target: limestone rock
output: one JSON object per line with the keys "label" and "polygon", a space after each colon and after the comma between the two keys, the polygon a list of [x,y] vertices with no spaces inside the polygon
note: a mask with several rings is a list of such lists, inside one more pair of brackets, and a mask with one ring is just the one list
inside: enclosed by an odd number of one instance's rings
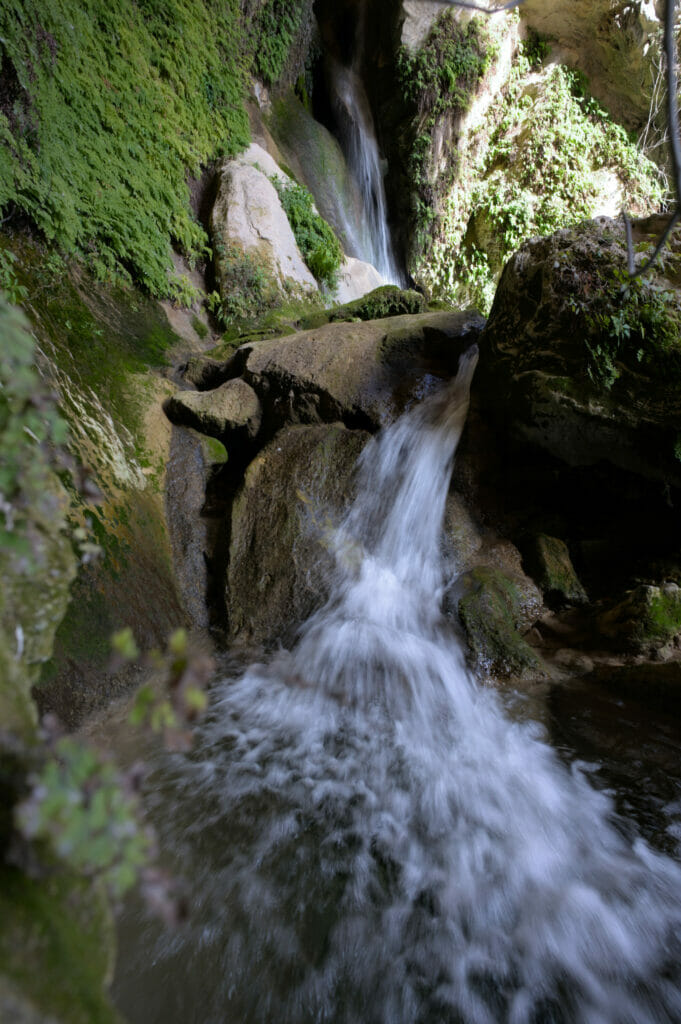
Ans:
{"label": "limestone rock", "polygon": [[211,623],[207,599],[212,573],[218,569],[225,534],[224,523],[225,510],[223,502],[213,500],[212,488],[216,477],[228,460],[227,451],[219,440],[197,433],[191,429],[173,430],[166,480],[168,526],[172,548],[173,560],[183,605],[190,617],[193,625],[199,628],[207,628]]}
{"label": "limestone rock", "polygon": [[[341,148],[336,138],[310,114],[292,92],[273,104],[269,125],[288,165],[315,197],[315,203],[322,217],[332,226],[348,256],[358,260],[363,259],[364,247],[357,228],[362,222],[362,201],[356,181],[349,171]],[[338,301],[343,302],[350,299],[338,297]],[[341,283],[344,275],[341,269]]]}
{"label": "limestone rock", "polygon": [[278,289],[282,297],[290,297],[291,292],[302,294],[316,294],[318,290],[316,281],[304,262],[276,190],[269,179],[272,175],[288,180],[265,150],[253,143],[245,154],[224,164],[221,171],[217,197],[211,215],[211,227],[214,243],[218,281],[222,295],[227,294],[231,286],[230,263],[235,249],[252,257],[271,278],[274,287]]}
{"label": "limestone rock", "polygon": [[574,569],[567,546],[561,539],[541,534],[529,541],[525,551],[525,562],[529,572],[544,593],[545,599],[551,604],[582,604],[588,602],[588,597]]}
{"label": "limestone rock", "polygon": [[248,467],[242,488],[233,503],[226,599],[229,635],[238,641],[258,643],[290,642],[298,626],[325,600],[332,561],[325,544],[325,536],[351,498],[351,481],[356,460],[369,434],[334,425],[291,426],[278,433]]}
{"label": "limestone rock", "polygon": [[631,129],[638,130],[645,122],[649,109],[653,60],[658,51],[662,4],[647,0],[642,3],[623,5],[615,0],[523,0],[520,11],[522,21],[536,32],[556,42],[562,62],[581,68],[588,78],[590,90],[612,114],[614,118]]}
{"label": "limestone rock", "polygon": [[447,379],[455,372],[459,355],[475,341],[484,321],[476,312],[461,313],[432,313],[357,323],[334,323],[278,339],[248,344],[244,376],[261,398],[266,421],[276,424],[342,420],[349,425],[374,429],[393,420],[415,397],[424,397],[439,378]]}
{"label": "limestone rock", "polygon": [[165,404],[165,410],[171,421],[179,425],[192,427],[200,433],[222,440],[253,440],[259,431],[262,420],[262,410],[257,396],[251,387],[240,378],[227,381],[211,391],[179,391]]}
{"label": "limestone rock", "polygon": [[349,303],[386,284],[385,280],[372,264],[363,261],[352,257],[346,257],[339,270],[339,282],[334,294],[334,301],[338,303]]}

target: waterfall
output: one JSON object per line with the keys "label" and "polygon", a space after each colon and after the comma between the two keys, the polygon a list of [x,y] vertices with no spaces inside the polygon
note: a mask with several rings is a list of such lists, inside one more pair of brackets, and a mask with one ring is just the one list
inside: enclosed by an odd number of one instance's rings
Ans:
{"label": "waterfall", "polygon": [[[681,868],[643,842],[625,840],[609,796],[592,788],[581,767],[565,768],[531,725],[510,721],[494,691],[478,685],[467,670],[459,640],[439,611],[445,579],[440,549],[441,523],[453,457],[462,427],[477,353],[464,355],[457,379],[371,440],[360,459],[356,500],[331,537],[337,566],[329,600],[303,627],[296,647],[219,685],[196,749],[188,758],[176,755],[159,769],[155,799],[164,848],[189,879],[190,919],[174,933],[163,932],[131,913],[120,942],[123,965],[116,986],[120,1006],[133,1023],[372,1024],[656,1024],[681,1021]],[[135,946],[144,931],[153,953]]]}
{"label": "waterfall", "polygon": [[373,264],[388,282],[402,285],[403,281],[394,256],[388,221],[383,169],[368,99],[360,76],[355,66],[348,68],[330,60],[333,98],[339,129],[340,140],[350,171],[357,183],[361,197],[363,221],[355,227],[354,241],[364,260]]}
{"label": "waterfall", "polygon": [[371,110],[360,72],[363,54],[364,22],[367,14],[363,3],[357,19],[353,58],[350,66],[346,66],[328,57],[331,96],[337,122],[340,141],[350,171],[358,186],[362,204],[363,221],[356,224],[353,233],[353,243],[365,261],[372,263],[387,281],[401,286],[405,283],[394,254],[388,220],[387,204],[384,183],[384,167],[381,159]]}

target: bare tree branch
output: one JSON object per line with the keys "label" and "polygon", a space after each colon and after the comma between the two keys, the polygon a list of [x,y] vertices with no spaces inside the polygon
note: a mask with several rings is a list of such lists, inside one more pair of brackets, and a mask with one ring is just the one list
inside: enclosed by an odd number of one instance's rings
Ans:
{"label": "bare tree branch", "polygon": [[489,14],[499,13],[510,10],[519,6],[524,0],[513,0],[500,7],[491,8],[466,0],[443,0],[451,5],[474,10]]}

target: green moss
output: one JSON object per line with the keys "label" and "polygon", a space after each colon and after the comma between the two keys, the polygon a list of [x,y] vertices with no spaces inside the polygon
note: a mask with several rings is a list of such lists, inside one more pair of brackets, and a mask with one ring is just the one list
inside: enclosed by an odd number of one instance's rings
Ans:
{"label": "green moss", "polygon": [[48,879],[32,880],[17,870],[0,867],[0,972],[29,997],[35,1007],[67,1024],[118,1024],[119,1018],[110,1005],[104,990],[112,960],[114,945],[113,926],[104,900],[92,887],[75,878],[56,872]]}
{"label": "green moss", "polygon": [[638,639],[643,643],[652,641],[665,642],[681,632],[681,592],[677,587],[671,588],[650,588],[649,598],[646,603],[644,613],[639,620]]}
{"label": "green moss", "polygon": [[200,339],[205,339],[209,333],[209,329],[207,325],[195,315],[192,318],[192,327]]}
{"label": "green moss", "polygon": [[305,18],[309,8],[308,0],[266,0],[258,11],[252,24],[253,51],[255,55],[254,62],[254,70],[267,85],[275,84],[285,73],[290,59],[292,47],[303,30]]}
{"label": "green moss", "polygon": [[424,312],[426,308],[426,300],[424,296],[414,290],[403,290],[393,285],[385,285],[350,303],[337,307],[329,312],[328,318],[329,322],[355,319],[364,321],[406,314],[415,314]]}
{"label": "green moss", "polygon": [[587,596],[572,564],[567,546],[561,539],[541,534],[534,538],[524,549],[524,560],[528,571],[542,591],[546,600],[553,604],[581,604],[587,602]]}
{"label": "green moss", "polygon": [[150,291],[160,295],[174,294],[175,286],[169,275],[171,240],[189,255],[199,254],[206,244],[206,235],[190,214],[187,177],[213,157],[236,152],[248,143],[249,131],[243,101],[247,60],[237,0],[216,5],[202,0],[94,0],[86,5],[74,0],[10,0],[1,7],[3,104],[0,110],[0,208],[13,203],[28,214],[44,235],[66,252],[82,256],[100,276],[132,277]]}
{"label": "green moss", "polygon": [[472,655],[479,668],[494,675],[519,677],[545,675],[545,666],[532,647],[522,638],[517,628],[521,617],[521,598],[515,584],[499,570],[488,568],[476,568],[465,576],[470,590],[459,602],[458,609],[459,617],[469,643]]}
{"label": "green moss", "polygon": [[306,264],[318,283],[327,286],[331,292],[337,286],[338,274],[343,258],[343,253],[339,242],[331,226],[315,211],[313,197],[306,188],[293,182],[283,183],[279,177],[275,176],[270,179],[277,192],[292,229],[296,242]]}
{"label": "green moss", "polygon": [[446,10],[439,16],[422,47],[414,53],[403,46],[398,55],[397,71],[404,104],[412,111],[408,142],[403,157],[406,166],[413,222],[411,234],[411,261],[415,261],[429,246],[429,236],[435,228],[435,208],[457,172],[457,160],[452,153],[445,177],[439,180],[429,165],[434,129],[445,116],[458,117],[468,110],[480,84],[497,53],[497,47],[484,22],[476,16],[464,26],[460,24],[454,11]]}

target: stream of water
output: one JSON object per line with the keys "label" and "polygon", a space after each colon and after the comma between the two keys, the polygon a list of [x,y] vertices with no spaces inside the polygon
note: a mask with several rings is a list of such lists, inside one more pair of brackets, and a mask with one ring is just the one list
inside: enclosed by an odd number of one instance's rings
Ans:
{"label": "stream of water", "polygon": [[363,217],[360,223],[345,226],[361,259],[373,264],[386,281],[404,287],[405,281],[395,256],[388,219],[388,212],[384,181],[384,167],[381,158],[369,101],[361,75],[364,32],[363,23],[367,16],[366,5],[362,4],[358,10],[353,61],[349,67],[328,58],[332,100],[336,116],[340,141],[350,172],[357,183],[361,200]]}
{"label": "stream of water", "polygon": [[509,718],[494,690],[478,685],[468,672],[458,637],[439,611],[447,580],[441,553],[441,525],[453,456],[464,421],[476,352],[464,356],[456,381],[412,410],[370,442],[359,461],[357,499],[334,533],[336,568],[329,602],[303,626],[297,646],[218,684],[192,754],[164,756],[151,780],[149,802],[170,864],[186,875],[191,891],[189,920],[174,931],[165,930],[132,904],[122,919],[116,998],[132,1024],[501,1024],[679,1024],[681,1012],[681,867],[619,824],[611,796],[594,788],[579,763],[567,768],[532,725]]}

